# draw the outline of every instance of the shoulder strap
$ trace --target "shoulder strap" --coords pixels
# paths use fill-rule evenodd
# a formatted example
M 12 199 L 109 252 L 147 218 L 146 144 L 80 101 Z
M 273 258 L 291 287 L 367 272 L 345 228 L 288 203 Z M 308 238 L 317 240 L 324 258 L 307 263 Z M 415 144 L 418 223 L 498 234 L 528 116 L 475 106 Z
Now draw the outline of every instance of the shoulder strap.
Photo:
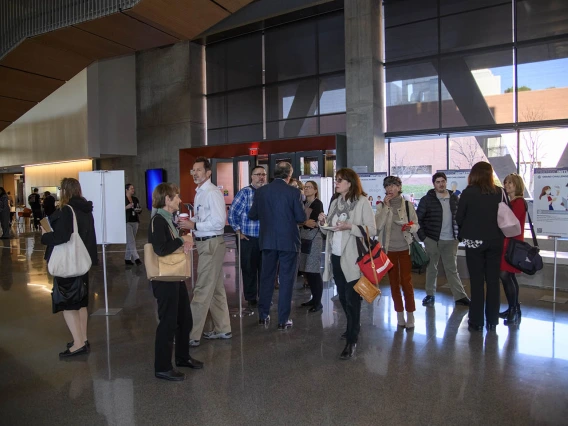
M 523 199 L 526 211 L 528 218 L 532 236 L 533 242 L 534 247 L 538 247 L 538 244 L 537 239 L 535 234 L 533 225 L 526 200 Z
M 407 220 L 410 221 L 409 209 L 408 205 L 408 201 L 404 199 L 403 200 L 405 204 L 405 207 L 407 216 Z

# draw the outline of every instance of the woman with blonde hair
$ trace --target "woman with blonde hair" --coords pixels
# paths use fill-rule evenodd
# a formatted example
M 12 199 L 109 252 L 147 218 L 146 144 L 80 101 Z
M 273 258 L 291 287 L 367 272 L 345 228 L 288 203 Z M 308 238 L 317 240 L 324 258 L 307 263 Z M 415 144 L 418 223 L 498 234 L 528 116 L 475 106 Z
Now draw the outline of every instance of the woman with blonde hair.
M 502 199 L 503 190 L 495 185 L 493 178 L 493 169 L 490 163 L 481 161 L 475 164 L 472 168 L 468 178 L 468 186 L 461 194 L 456 215 L 456 219 L 459 229 L 459 238 L 466 246 L 466 261 L 470 277 L 471 291 L 471 300 L 469 308 L 469 330 L 483 331 L 484 321 L 488 330 L 494 331 L 499 322 L 500 288 L 499 284 L 500 268 L 504 236 L 499 227 L 497 221 L 498 206 Z
M 87 200 L 83 197 L 80 182 L 73 178 L 64 178 L 61 182 L 61 196 L 58 209 L 48 218 L 53 231 L 49 232 L 42 228 L 41 243 L 47 246 L 44 259 L 48 262 L 55 246 L 69 242 L 74 231 L 78 232 L 91 258 L 92 265 L 97 265 L 98 261 L 92 202 Z M 85 296 L 79 303 L 53 304 L 53 314 L 62 311 L 66 323 L 73 337 L 73 341 L 67 344 L 67 349 L 59 354 L 60 357 L 68 357 L 83 354 L 90 352 L 90 345 L 87 338 L 88 302 L 89 296 L 88 291 L 89 277 L 87 272 L 81 277 L 87 288 Z M 75 277 L 69 278 L 54 277 L 57 281 L 59 288 L 70 287 L 75 281 Z M 74 214 L 75 215 L 78 229 L 73 229 Z
M 509 307 L 506 311 L 499 313 L 499 316 L 506 320 L 505 325 L 518 325 L 521 315 L 520 304 L 518 299 L 519 291 L 519 285 L 515 275 L 522 272 L 506 262 L 504 256 L 507 250 L 510 240 L 513 239 L 524 241 L 524 229 L 527 206 L 523 197 L 525 187 L 522 178 L 517 174 L 513 173 L 505 177 L 504 182 L 504 188 L 509 198 L 511 208 L 515 215 L 519 221 L 521 228 L 521 233 L 514 237 L 504 239 L 503 252 L 501 259 L 500 276 Z
M 347 319 L 347 331 L 341 336 L 346 338 L 347 343 L 340 355 L 340 359 L 348 360 L 354 357 L 356 349 L 360 327 L 361 297 L 353 288 L 361 276 L 361 272 L 356 262 L 358 257 L 357 238 L 364 237 L 359 226 L 368 228 L 369 237 L 375 235 L 376 230 L 372 210 L 358 176 L 352 169 L 342 168 L 336 172 L 335 189 L 339 195 L 331 204 L 328 217 L 322 212 L 317 219 L 322 227 L 327 221 L 328 229 L 320 228 L 326 236 L 325 263 L 323 280 L 327 281 L 333 278 L 337 287 L 339 298 Z

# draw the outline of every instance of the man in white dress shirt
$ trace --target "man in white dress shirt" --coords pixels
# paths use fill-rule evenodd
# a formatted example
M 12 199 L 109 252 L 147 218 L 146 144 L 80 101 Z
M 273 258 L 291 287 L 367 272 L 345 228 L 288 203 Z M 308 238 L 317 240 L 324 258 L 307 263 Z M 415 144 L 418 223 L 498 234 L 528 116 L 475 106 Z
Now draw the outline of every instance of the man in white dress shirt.
M 203 333 L 204 339 L 230 339 L 232 335 L 227 300 L 223 280 L 223 272 L 222 268 L 225 252 L 225 243 L 223 237 L 226 215 L 224 199 L 220 190 L 210 181 L 211 173 L 211 165 L 208 159 L 204 157 L 198 157 L 194 163 L 192 173 L 194 181 L 197 185 L 195 201 L 195 216 L 189 221 L 180 221 L 181 228 L 194 230 L 194 237 L 199 257 L 197 275 L 197 282 L 195 286 L 191 303 L 191 308 L 193 319 L 193 326 L 190 336 L 190 346 L 199 346 L 208 311 L 210 311 L 214 327 L 212 331 Z

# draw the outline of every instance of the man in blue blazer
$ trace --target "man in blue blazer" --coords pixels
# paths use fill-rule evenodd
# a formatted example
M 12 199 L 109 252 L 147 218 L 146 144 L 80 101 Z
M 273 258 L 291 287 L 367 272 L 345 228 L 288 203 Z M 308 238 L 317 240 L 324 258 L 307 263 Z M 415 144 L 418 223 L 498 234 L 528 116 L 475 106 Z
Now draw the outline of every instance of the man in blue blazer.
M 301 194 L 298 189 L 288 185 L 293 172 L 291 164 L 287 162 L 279 162 L 275 169 L 273 182 L 257 189 L 252 206 L 248 214 L 249 219 L 260 221 L 259 245 L 262 252 L 262 262 L 258 309 L 259 313 L 259 324 L 266 325 L 270 322 L 269 312 L 273 294 L 277 268 L 279 263 L 279 273 L 278 330 L 284 330 L 292 327 L 292 321 L 289 317 L 291 309 L 292 290 L 297 275 L 298 259 L 301 244 L 298 224 L 305 222 L 306 218 L 301 199 Z

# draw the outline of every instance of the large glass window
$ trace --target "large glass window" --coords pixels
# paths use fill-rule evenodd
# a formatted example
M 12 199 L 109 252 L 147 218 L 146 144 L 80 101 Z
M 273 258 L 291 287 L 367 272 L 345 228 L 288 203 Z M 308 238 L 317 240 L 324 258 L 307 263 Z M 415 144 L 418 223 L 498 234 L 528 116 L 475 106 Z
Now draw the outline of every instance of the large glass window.
M 207 132 L 209 144 L 218 144 L 323 134 L 345 133 L 346 96 L 345 92 L 344 17 L 342 11 L 328 14 L 268 29 L 207 46 Z
M 266 76 L 266 82 L 269 83 L 310 76 L 316 74 L 316 25 L 315 20 L 306 20 L 295 23 L 282 26 L 267 30 L 265 34 Z
M 439 128 L 438 81 L 438 74 L 434 65 L 430 61 L 411 65 L 386 68 L 386 91 L 387 125 L 388 131 L 399 131 Z
M 453 15 L 443 16 L 440 19 L 440 46 L 442 52 L 447 52 L 474 48 L 478 48 L 498 45 L 513 42 L 512 19 L 512 3 L 502 5 L 475 10 Z
M 411 195 L 417 200 L 424 196 L 432 187 L 431 175 L 438 170 L 447 170 L 446 137 L 439 138 L 414 140 L 400 139 L 394 139 L 390 141 L 390 173 L 400 177 L 403 183 L 403 193 Z
M 441 62 L 442 98 L 442 127 L 452 127 L 490 125 L 502 123 L 510 123 L 514 121 L 513 106 L 514 101 L 513 86 L 513 50 L 504 50 L 482 54 L 444 57 Z
M 561 0 L 517 0 L 517 35 L 519 41 L 530 40 L 537 38 L 562 35 L 566 34 L 568 25 L 568 2 Z
M 520 122 L 542 121 L 568 118 L 568 58 L 568 41 L 544 43 L 518 49 L 518 118 Z
M 424 56 L 435 55 L 438 51 L 438 23 L 437 19 L 433 19 L 385 29 L 385 57 L 387 61 L 391 61 Z

